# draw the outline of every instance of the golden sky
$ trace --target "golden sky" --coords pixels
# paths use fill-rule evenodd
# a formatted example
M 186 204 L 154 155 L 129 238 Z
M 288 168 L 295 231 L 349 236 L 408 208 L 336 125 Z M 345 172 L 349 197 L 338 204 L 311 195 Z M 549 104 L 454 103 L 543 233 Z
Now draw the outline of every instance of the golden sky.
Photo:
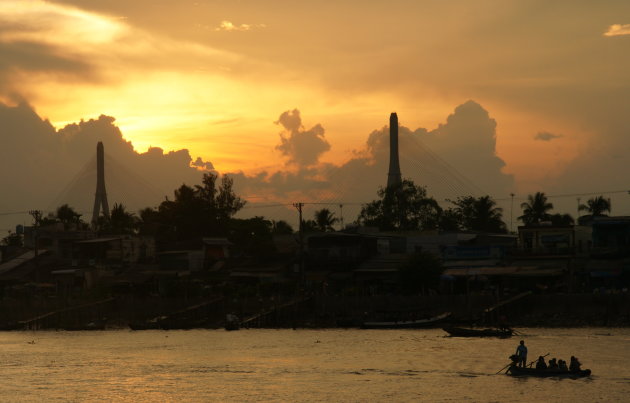
M 564 175 L 583 155 L 597 153 L 600 163 L 627 144 L 630 77 L 630 1 L 518 1 L 358 0 L 318 1 L 246 0 L 238 1 L 92 0 L 58 1 L 0 0 L 0 49 L 6 61 L 0 61 L 0 100 L 10 104 L 24 98 L 56 127 L 105 114 L 114 117 L 123 134 L 139 152 L 156 145 L 166 150 L 188 148 L 192 156 L 212 162 L 218 171 L 253 171 L 276 168 L 284 163 L 276 148 L 282 127 L 275 123 L 282 112 L 299 108 L 305 128 L 321 124 L 331 148 L 322 157 L 322 162 L 342 163 L 364 145 L 369 133 L 388 124 L 389 112 L 396 111 L 404 127 L 436 129 L 457 106 L 471 99 L 483 106 L 496 121 L 497 154 L 506 164 L 503 172 L 514 174 L 517 191 L 534 191 L 552 185 Z

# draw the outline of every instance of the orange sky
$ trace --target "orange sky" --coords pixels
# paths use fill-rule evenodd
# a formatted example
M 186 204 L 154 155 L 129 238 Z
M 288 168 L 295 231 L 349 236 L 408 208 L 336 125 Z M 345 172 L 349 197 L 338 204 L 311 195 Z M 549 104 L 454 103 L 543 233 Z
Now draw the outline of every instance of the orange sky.
M 321 123 L 332 149 L 323 155 L 322 162 L 342 163 L 365 144 L 369 132 L 387 125 L 389 112 L 397 110 L 402 126 L 435 129 L 459 105 L 471 99 L 482 105 L 497 122 L 497 155 L 507 163 L 504 172 L 514 174 L 517 192 L 529 192 L 550 186 L 601 139 L 623 146 L 622 132 L 629 127 L 625 113 L 621 112 L 627 104 L 630 66 L 630 24 L 629 2 L 554 1 L 360 1 L 300 2 L 278 1 L 194 1 L 120 0 L 32 1 L 4 0 L 0 12 L 0 49 L 16 58 L 15 65 L 0 62 L 0 100 L 9 103 L 24 98 L 57 127 L 104 114 L 115 117 L 118 126 L 140 152 L 153 145 L 168 149 L 188 148 L 193 156 L 212 162 L 218 171 L 255 171 L 284 165 L 276 149 L 281 129 L 275 122 L 283 111 L 299 108 L 305 128 Z

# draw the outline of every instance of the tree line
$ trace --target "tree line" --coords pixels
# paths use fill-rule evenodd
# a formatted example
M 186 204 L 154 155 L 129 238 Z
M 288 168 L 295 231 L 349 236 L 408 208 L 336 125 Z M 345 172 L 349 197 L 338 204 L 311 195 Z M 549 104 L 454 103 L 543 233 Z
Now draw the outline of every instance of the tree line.
M 155 237 L 158 246 L 183 244 L 206 237 L 225 237 L 251 248 L 265 250 L 274 234 L 291 234 L 295 230 L 284 220 L 275 221 L 260 217 L 238 219 L 234 217 L 247 203 L 233 191 L 233 180 L 227 176 L 220 178 L 215 173 L 205 173 L 200 185 L 190 186 L 184 184 L 174 191 L 172 199 L 167 198 L 155 208 L 147 207 L 134 214 L 121 203 L 114 204 L 109 216 L 101 215 L 94 227 L 100 235 L 127 234 L 137 234 Z M 355 223 L 360 225 L 376 227 L 383 231 L 413 231 L 422 230 L 467 231 L 494 233 L 507 233 L 507 226 L 503 219 L 503 211 L 491 196 L 462 196 L 454 200 L 447 200 L 449 207 L 442 207 L 435 198 L 429 196 L 425 187 L 417 185 L 408 178 L 397 185 L 379 188 L 376 199 L 363 205 Z M 523 214 L 517 217 L 527 226 L 549 221 L 554 225 L 570 225 L 576 222 L 570 214 L 551 213 L 553 206 L 544 192 L 536 192 L 520 205 Z M 57 209 L 55 213 L 45 217 L 39 212 L 32 212 L 35 225 L 44 226 L 54 223 L 62 223 L 66 229 L 89 229 L 89 224 L 83 221 L 80 214 L 65 203 Z M 331 232 L 339 221 L 328 208 L 315 211 L 313 218 L 302 221 L 302 229 L 306 232 Z M 579 210 L 588 213 L 579 220 L 604 215 L 612 210 L 610 200 L 598 195 L 579 206 Z M 2 243 L 15 243 L 15 234 L 9 234 Z

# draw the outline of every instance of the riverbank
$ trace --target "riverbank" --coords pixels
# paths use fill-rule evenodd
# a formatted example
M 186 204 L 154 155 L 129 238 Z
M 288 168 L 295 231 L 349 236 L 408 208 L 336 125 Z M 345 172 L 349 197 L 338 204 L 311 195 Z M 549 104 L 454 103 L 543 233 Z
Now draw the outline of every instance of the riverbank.
M 0 301 L 0 328 L 59 329 L 124 328 L 133 323 L 148 323 L 159 320 L 168 328 L 222 328 L 225 323 L 225 316 L 229 313 L 235 314 L 250 327 L 277 328 L 303 327 L 308 328 L 359 327 L 364 321 L 381 320 L 409 320 L 432 316 L 446 312 L 452 313 L 448 320 L 450 324 L 486 326 L 495 324 L 500 316 L 511 327 L 582 327 L 587 326 L 630 327 L 630 294 L 557 294 L 529 295 L 498 308 L 490 313 L 484 313 L 485 309 L 496 304 L 498 300 L 488 295 L 379 296 L 347 296 L 271 297 L 183 299 L 117 297 L 96 301 L 73 301 L 62 304 L 58 301 Z

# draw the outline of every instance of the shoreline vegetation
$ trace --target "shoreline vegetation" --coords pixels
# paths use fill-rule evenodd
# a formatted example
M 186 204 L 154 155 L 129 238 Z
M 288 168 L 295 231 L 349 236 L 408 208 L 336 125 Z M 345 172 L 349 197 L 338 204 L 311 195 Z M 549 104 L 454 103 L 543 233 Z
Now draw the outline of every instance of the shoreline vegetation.
M 53 311 L 38 303 L 19 301 L 3 301 L 1 306 L 0 330 L 53 330 L 154 329 L 192 329 L 199 328 L 218 329 L 224 327 L 227 313 L 237 315 L 243 328 L 357 328 L 365 321 L 376 320 L 402 321 L 426 318 L 446 312 L 452 313 L 448 320 L 429 326 L 435 328 L 447 324 L 471 327 L 484 327 L 496 325 L 496 317 L 483 314 L 484 307 L 493 304 L 490 296 L 443 295 L 429 296 L 331 296 L 317 295 L 296 299 L 287 299 L 268 297 L 191 299 L 175 298 L 112 298 L 96 301 L 69 304 Z M 500 314 L 509 326 L 517 329 L 521 327 L 630 327 L 630 293 L 616 294 L 561 294 L 531 295 L 502 309 Z

